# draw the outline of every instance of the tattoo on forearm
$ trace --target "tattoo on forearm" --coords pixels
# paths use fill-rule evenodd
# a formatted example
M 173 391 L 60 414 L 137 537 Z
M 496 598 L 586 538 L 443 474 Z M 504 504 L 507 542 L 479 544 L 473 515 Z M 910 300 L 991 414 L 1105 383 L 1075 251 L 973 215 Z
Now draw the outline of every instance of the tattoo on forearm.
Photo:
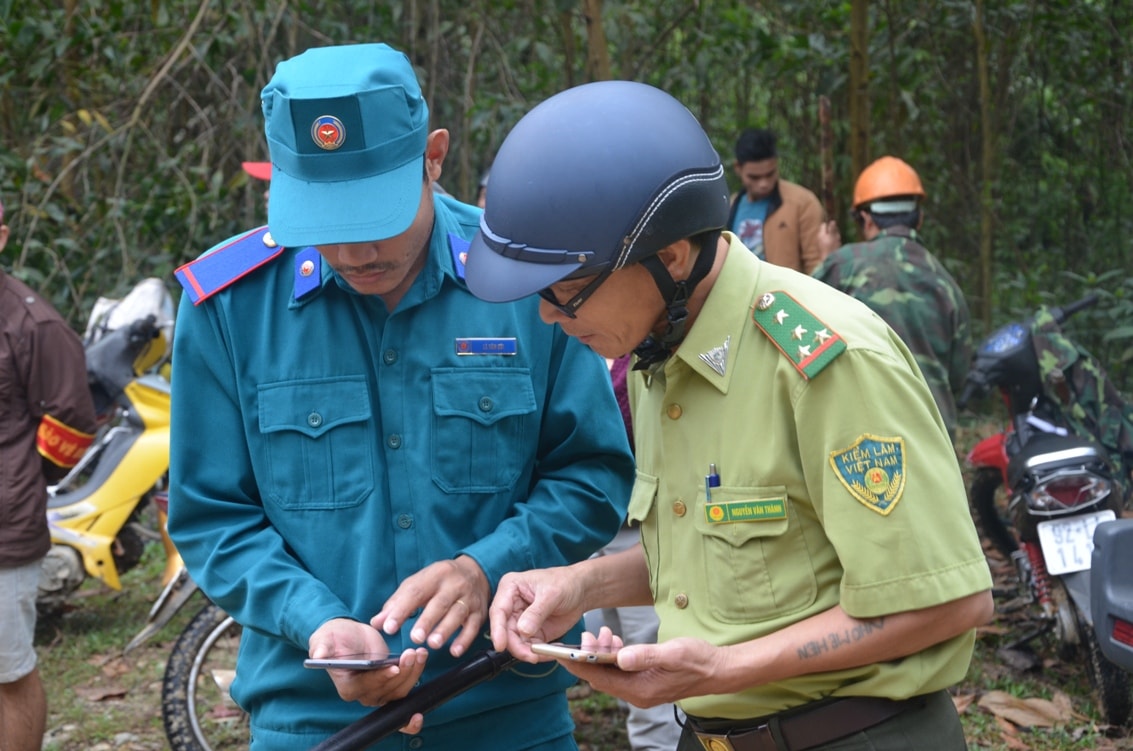
M 799 648 L 797 653 L 800 660 L 807 660 L 858 642 L 870 635 L 883 629 L 885 624 L 884 617 L 872 620 L 859 622 L 853 627 L 840 632 L 832 632 L 823 638 L 808 642 Z

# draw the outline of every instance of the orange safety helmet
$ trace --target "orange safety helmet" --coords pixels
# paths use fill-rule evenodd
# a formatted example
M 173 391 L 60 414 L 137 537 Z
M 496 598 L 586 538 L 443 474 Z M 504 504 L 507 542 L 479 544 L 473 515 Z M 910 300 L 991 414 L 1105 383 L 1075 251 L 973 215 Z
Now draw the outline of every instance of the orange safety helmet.
M 853 208 L 860 209 L 866 204 L 879 199 L 914 196 L 924 200 L 925 193 L 918 175 L 914 169 L 901 159 L 891 156 L 882 156 L 863 170 L 855 185 L 853 195 Z

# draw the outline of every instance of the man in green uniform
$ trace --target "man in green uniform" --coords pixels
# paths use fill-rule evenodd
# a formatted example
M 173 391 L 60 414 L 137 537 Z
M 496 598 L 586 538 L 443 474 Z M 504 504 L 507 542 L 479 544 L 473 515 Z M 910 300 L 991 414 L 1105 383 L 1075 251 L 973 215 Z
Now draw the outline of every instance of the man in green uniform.
M 955 437 L 957 410 L 955 399 L 962 388 L 971 360 L 970 313 L 961 288 L 936 257 L 923 246 L 918 232 L 924 220 L 920 205 L 926 195 L 918 174 L 910 165 L 895 157 L 883 156 L 864 169 L 856 182 L 853 199 L 854 217 L 864 241 L 842 246 L 836 225 L 824 226 L 818 235 L 824 247 L 825 261 L 811 273 L 817 278 L 865 303 L 885 320 L 909 347 L 930 387 L 951 436 Z
M 505 575 L 489 610 L 493 645 L 534 663 L 531 642 L 557 640 L 586 609 L 654 602 L 660 618 L 659 644 L 623 646 L 608 630 L 584 637 L 583 648 L 619 649 L 615 666 L 563 660 L 567 668 L 599 689 L 642 707 L 675 700 L 689 716 L 680 749 L 963 749 L 963 731 L 947 688 L 965 676 L 976 631 L 992 614 L 991 577 L 967 508 L 964 488 L 948 434 L 913 357 L 897 335 L 863 304 L 797 272 L 759 261 L 724 227 L 728 195 L 719 158 L 695 118 L 674 98 L 645 84 L 617 81 L 588 84 L 556 95 L 531 111 L 506 138 L 493 166 L 493 195 L 469 252 L 466 278 L 473 294 L 496 302 L 540 293 L 540 315 L 608 358 L 635 351 L 630 387 L 638 468 L 628 516 L 641 526 L 642 546 L 574 565 Z

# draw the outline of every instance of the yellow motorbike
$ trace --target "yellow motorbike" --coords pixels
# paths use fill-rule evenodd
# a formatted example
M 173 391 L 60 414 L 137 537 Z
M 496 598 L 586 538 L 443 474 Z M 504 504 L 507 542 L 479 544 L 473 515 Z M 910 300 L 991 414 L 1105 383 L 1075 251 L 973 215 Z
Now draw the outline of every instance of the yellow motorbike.
M 172 337 L 173 303 L 166 286 L 158 279 L 146 279 L 120 300 L 99 299 L 84 337 L 88 377 L 101 424 L 95 440 L 78 464 L 57 484 L 50 487 L 47 513 L 52 545 L 41 567 L 37 605 L 43 613 L 58 612 L 89 576 L 116 590 L 121 589 L 121 575 L 138 564 L 147 541 L 164 537 L 167 552 L 174 550 L 163 530 L 148 529 L 142 522 L 142 511 L 151 500 L 165 494 L 168 470 L 170 395 L 166 366 Z M 171 559 L 166 575 L 175 573 L 176 563 Z

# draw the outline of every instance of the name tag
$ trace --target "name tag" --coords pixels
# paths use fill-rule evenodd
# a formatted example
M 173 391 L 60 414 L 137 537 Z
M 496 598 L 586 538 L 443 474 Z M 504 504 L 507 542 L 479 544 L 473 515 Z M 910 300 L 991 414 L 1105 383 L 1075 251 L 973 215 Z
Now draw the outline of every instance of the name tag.
M 725 502 L 710 502 L 705 506 L 706 521 L 711 524 L 775 520 L 783 519 L 787 517 L 785 501 L 781 499 L 769 499 L 765 500 L 745 500 Z
M 455 353 L 460 356 L 471 355 L 484 355 L 513 356 L 517 354 L 517 340 L 513 337 L 495 338 L 477 337 L 455 338 Z

